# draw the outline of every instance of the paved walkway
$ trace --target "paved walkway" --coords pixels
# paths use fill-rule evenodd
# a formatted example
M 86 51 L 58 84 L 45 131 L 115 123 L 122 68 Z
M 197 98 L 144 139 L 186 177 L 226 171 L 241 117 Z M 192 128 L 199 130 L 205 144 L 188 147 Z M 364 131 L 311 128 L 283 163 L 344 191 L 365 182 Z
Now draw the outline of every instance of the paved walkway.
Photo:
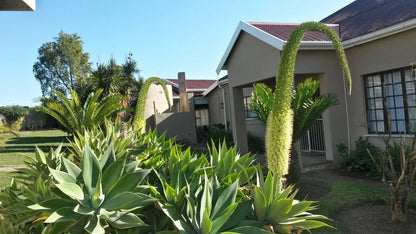
M 4 166 L 0 166 L 0 172 L 12 172 L 17 170 L 15 169 L 23 168 L 27 167 L 23 165 L 2 165 Z

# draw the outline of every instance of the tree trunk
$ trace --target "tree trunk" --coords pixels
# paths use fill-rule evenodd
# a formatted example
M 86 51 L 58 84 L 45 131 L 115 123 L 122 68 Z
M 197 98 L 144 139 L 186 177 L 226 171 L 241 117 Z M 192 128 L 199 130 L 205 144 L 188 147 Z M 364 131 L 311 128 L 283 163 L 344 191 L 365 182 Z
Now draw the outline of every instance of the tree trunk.
M 397 190 L 393 192 L 391 200 L 392 220 L 395 223 L 406 223 L 407 221 L 407 208 L 409 201 L 410 195 L 409 191 L 407 191 L 404 189 L 400 188 L 397 192 Z

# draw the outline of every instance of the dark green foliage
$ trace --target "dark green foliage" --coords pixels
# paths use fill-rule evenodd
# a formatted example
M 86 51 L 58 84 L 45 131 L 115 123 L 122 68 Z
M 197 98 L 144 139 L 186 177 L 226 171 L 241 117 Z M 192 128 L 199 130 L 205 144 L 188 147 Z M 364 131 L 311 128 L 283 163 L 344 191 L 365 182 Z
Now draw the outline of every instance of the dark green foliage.
M 270 87 L 262 83 L 257 83 L 255 84 L 254 85 L 254 90 L 252 93 L 252 101 L 249 105 L 250 109 L 256 112 L 256 113 L 261 121 L 266 125 L 268 116 L 271 110 L 273 99 L 273 93 Z
M 53 42 L 46 42 L 38 49 L 39 55 L 36 62 L 33 67 L 33 70 L 35 77 L 40 83 L 43 97 L 50 97 L 54 89 L 67 94 L 70 89 L 76 90 L 77 86 L 77 82 L 83 82 L 88 76 L 91 69 L 89 61 L 89 54 L 83 51 L 82 46 L 83 42 L 77 34 L 66 34 L 61 31 Z
M 228 146 L 232 146 L 234 145 L 232 132 L 228 130 L 229 131 L 225 130 L 225 129 L 224 125 L 220 124 L 213 125 L 215 126 L 210 127 L 204 132 L 202 141 L 208 144 L 212 142 L 210 141 L 217 143 L 225 141 L 225 142 Z
M 10 106 L 0 107 L 0 115 L 1 115 L 5 116 L 8 123 L 12 123 L 16 121 L 21 117 L 23 116 L 27 116 L 29 113 L 29 109 L 30 108 L 21 106 L 13 105 L 15 106 Z
M 345 144 L 338 144 L 337 149 L 341 156 L 341 167 L 348 171 L 377 173 L 377 168 L 370 156 L 368 152 L 369 151 L 376 156 L 380 156 L 384 153 L 381 150 L 361 137 L 355 142 L 355 150 L 349 150 Z M 401 154 L 397 154 L 398 157 Z M 392 150 L 394 151 L 394 147 Z
M 107 117 L 123 109 L 120 104 L 122 97 L 118 95 L 107 96 L 99 100 L 103 89 L 98 89 L 97 91 L 89 94 L 85 103 L 81 103 L 78 94 L 73 90 L 69 90 L 69 91 L 73 99 L 68 99 L 63 93 L 56 91 L 53 92 L 57 100 L 51 99 L 44 99 L 45 105 L 39 107 L 39 110 L 55 118 L 65 129 L 69 133 L 73 134 L 76 132 L 82 133 L 85 131 L 101 125 Z
M 248 132 L 247 136 L 248 148 L 250 152 L 257 154 L 263 154 L 265 151 L 265 144 L 263 139 L 262 138 L 252 134 L 253 133 Z

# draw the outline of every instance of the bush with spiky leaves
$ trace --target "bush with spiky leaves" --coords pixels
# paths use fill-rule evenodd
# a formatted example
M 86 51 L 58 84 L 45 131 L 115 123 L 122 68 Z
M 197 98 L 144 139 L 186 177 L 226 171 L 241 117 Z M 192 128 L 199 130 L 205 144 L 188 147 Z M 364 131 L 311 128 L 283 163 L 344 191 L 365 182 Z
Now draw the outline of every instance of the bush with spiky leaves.
M 145 109 L 147 94 L 151 84 L 157 84 L 162 86 L 165 94 L 166 99 L 168 103 L 169 109 L 171 108 L 171 103 L 168 90 L 167 89 L 166 83 L 161 79 L 157 77 L 151 77 L 146 80 L 143 84 L 140 90 L 139 94 L 135 113 L 133 123 L 133 127 L 137 129 L 141 129 L 143 133 L 144 132 L 146 127 L 145 124 Z
M 344 74 L 347 92 L 351 93 L 351 77 L 346 58 L 343 48 L 337 35 L 331 28 L 321 23 L 315 22 L 306 22 L 298 26 L 292 33 L 283 49 L 279 69 L 276 80 L 276 89 L 273 95 L 273 105 L 267 121 L 266 134 L 266 150 L 268 158 L 268 168 L 273 174 L 281 178 L 288 173 L 289 157 L 292 142 L 293 124 L 293 112 L 291 108 L 291 100 L 293 76 L 297 51 L 303 37 L 308 31 L 316 31 L 327 35 L 333 43 L 338 57 L 341 63 Z
M 72 97 L 72 99 L 67 98 L 64 94 L 58 91 L 52 92 L 56 96 L 57 100 L 51 99 L 44 99 L 45 105 L 39 107 L 39 110 L 53 117 L 64 127 L 66 131 L 72 134 L 76 132 L 82 133 L 86 130 L 92 129 L 95 126 L 101 125 L 108 116 L 121 110 L 120 102 L 124 99 L 119 95 L 110 95 L 98 100 L 103 90 L 99 88 L 97 91 L 89 94 L 84 104 L 80 100 L 77 93 L 73 90 L 69 91 Z

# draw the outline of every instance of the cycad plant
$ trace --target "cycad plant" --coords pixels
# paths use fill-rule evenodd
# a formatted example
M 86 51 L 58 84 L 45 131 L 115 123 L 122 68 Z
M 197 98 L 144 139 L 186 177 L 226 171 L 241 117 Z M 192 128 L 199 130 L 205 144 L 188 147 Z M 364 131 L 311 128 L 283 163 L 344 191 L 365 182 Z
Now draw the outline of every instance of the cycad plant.
M 341 63 L 344 74 L 347 92 L 351 92 L 351 77 L 345 54 L 337 34 L 329 27 L 321 23 L 313 22 L 307 22 L 299 25 L 292 33 L 283 49 L 279 69 L 276 80 L 276 88 L 273 95 L 273 104 L 267 120 L 266 131 L 266 151 L 268 159 L 268 168 L 276 177 L 281 178 L 288 173 L 290 149 L 292 145 L 293 125 L 293 111 L 291 108 L 292 82 L 293 82 L 294 67 L 298 48 L 305 33 L 309 31 L 315 31 L 320 32 L 328 36 L 333 43 L 338 57 Z
M 161 79 L 157 77 L 151 77 L 146 80 L 143 84 L 138 95 L 138 99 L 133 121 L 133 127 L 137 129 L 141 129 L 142 132 L 145 132 L 146 127 L 145 118 L 145 108 L 147 95 L 150 85 L 155 83 L 162 86 L 165 94 L 166 99 L 168 103 L 169 109 L 171 108 L 171 103 L 168 90 L 167 89 L 166 83 Z
M 116 112 L 121 110 L 120 103 L 122 101 L 122 97 L 118 95 L 110 95 L 98 100 L 103 90 L 99 88 L 97 91 L 89 94 L 84 104 L 80 100 L 77 93 L 73 90 L 69 91 L 72 97 L 71 99 L 67 98 L 64 94 L 58 91 L 53 92 L 57 99 L 44 99 L 44 106 L 40 106 L 39 110 L 55 118 L 65 129 L 68 133 L 73 134 L 76 132 L 82 133 L 86 130 L 88 130 L 100 125 L 104 122 L 105 118 Z

